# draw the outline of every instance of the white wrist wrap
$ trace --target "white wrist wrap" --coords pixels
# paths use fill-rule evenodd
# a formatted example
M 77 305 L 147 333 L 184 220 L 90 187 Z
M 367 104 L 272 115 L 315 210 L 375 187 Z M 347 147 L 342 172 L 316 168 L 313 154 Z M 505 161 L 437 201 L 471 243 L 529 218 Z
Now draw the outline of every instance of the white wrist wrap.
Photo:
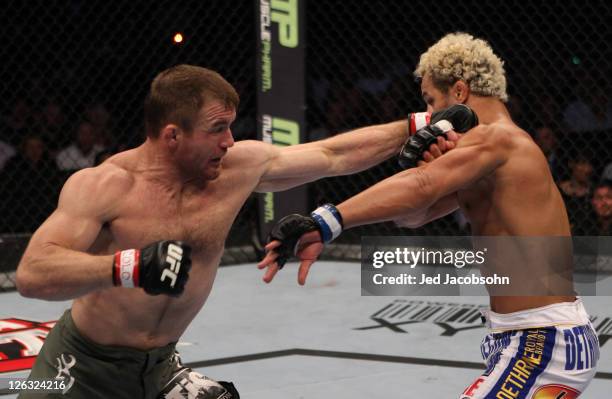
M 333 240 L 339 236 L 343 229 L 342 222 L 342 218 L 339 212 L 335 206 L 331 204 L 325 204 L 312 212 L 311 216 L 317 223 L 320 227 L 322 239 L 325 244 Z
M 139 287 L 139 265 L 140 251 L 133 249 L 120 251 L 115 254 L 115 257 L 113 273 L 114 285 L 129 288 Z

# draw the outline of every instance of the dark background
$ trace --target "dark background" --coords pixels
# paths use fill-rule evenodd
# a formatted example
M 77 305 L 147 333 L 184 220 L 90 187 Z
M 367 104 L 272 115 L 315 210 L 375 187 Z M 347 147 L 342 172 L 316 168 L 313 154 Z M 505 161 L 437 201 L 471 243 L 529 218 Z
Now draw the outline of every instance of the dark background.
M 89 103 L 102 103 L 110 115 L 108 147 L 116 150 L 137 146 L 142 140 L 142 103 L 151 80 L 159 71 L 179 63 L 197 64 L 217 70 L 236 87 L 242 99 L 234 132 L 237 139 L 256 138 L 256 3 L 252 1 L 205 0 L 191 1 L 9 1 L 4 2 L 0 21 L 1 53 L 0 105 L 3 117 L 0 139 L 19 151 L 26 136 L 42 135 L 47 159 L 25 175 L 7 166 L 1 172 L 0 233 L 31 233 L 55 205 L 58 191 L 70 171 L 54 171 L 54 156 L 70 143 Z M 611 131 L 572 132 L 562 119 L 565 107 L 594 85 L 603 89 L 609 100 L 612 65 L 611 4 L 604 1 L 435 1 L 310 1 L 307 6 L 307 120 L 310 139 L 319 139 L 359 126 L 404 118 L 407 112 L 425 109 L 412 74 L 420 54 L 447 32 L 465 31 L 488 40 L 497 54 L 505 60 L 510 100 L 509 106 L 516 121 L 531 134 L 541 125 L 553 128 L 558 143 L 559 181 L 572 177 L 569 162 L 582 154 L 592 163 L 593 171 L 589 178 L 593 186 L 599 181 L 603 167 L 610 162 Z M 310 186 L 310 204 L 340 201 L 398 170 L 393 160 L 354 176 L 323 180 Z M 449 217 L 418 230 L 401 230 L 389 224 L 363 227 L 342 236 L 343 242 L 358 243 L 360 234 L 469 234 L 469 227 L 458 224 L 455 218 Z M 253 199 L 245 206 L 230 236 L 229 245 L 251 244 L 256 222 Z M 41 116 L 49 102 L 61 107 L 63 132 L 50 143 Z M 27 105 L 27 122 L 19 129 L 11 128 L 9 122 L 20 100 Z M 182 32 L 186 40 L 179 46 L 171 42 L 175 32 Z M 587 219 L 590 211 L 586 198 L 582 216 Z

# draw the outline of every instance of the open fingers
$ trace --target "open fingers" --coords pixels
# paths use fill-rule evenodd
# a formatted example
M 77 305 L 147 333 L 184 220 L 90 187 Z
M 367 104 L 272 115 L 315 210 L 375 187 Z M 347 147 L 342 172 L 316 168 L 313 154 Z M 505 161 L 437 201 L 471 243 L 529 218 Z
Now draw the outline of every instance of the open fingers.
M 262 269 L 270 265 L 275 262 L 278 257 L 279 256 L 277 252 L 273 251 L 268 251 L 270 252 L 267 252 L 264 258 L 258 263 L 257 268 Z
M 303 260 L 300 265 L 299 267 L 298 276 L 298 284 L 300 285 L 304 285 L 311 266 L 314 262 L 314 260 Z
M 267 283 L 270 283 L 273 279 L 276 274 L 279 270 L 277 263 L 275 262 L 268 266 L 268 268 L 265 273 L 263 277 L 263 281 Z
M 270 251 L 280 246 L 281 244 L 281 242 L 277 240 L 274 240 L 270 242 L 264 247 L 266 251 Z

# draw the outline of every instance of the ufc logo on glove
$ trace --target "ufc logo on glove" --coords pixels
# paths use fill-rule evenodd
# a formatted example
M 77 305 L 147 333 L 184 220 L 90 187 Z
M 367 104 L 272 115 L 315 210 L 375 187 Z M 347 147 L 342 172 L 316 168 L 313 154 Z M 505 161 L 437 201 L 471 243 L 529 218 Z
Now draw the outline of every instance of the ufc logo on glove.
M 163 283 L 167 276 L 171 281 L 170 287 L 174 287 L 176 283 L 177 276 L 180 270 L 183 252 L 183 249 L 179 246 L 172 243 L 168 245 L 168 253 L 166 257 L 166 261 L 171 267 L 164 269 L 160 278 Z

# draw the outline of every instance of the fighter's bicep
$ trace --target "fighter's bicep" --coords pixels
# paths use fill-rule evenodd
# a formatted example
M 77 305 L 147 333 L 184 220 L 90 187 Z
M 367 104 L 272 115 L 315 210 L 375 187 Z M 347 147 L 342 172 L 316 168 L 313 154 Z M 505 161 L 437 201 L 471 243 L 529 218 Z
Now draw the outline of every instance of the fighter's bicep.
M 285 179 L 295 177 L 310 176 L 317 175 L 330 168 L 331 164 L 330 156 L 324 147 L 318 145 L 318 143 L 309 143 L 299 145 L 281 148 L 278 152 L 276 157 L 272 160 L 268 172 L 268 176 L 272 179 Z
M 326 171 L 331 170 L 331 161 L 328 153 L 323 149 L 318 147 L 312 143 L 277 148 L 269 153 L 270 155 L 256 191 L 276 191 L 285 189 L 309 182 L 321 176 Z
M 57 246 L 74 250 L 85 251 L 92 245 L 98 235 L 104 222 L 95 215 L 77 215 L 67 210 L 57 208 L 39 228 L 34 234 L 30 243 L 31 250 L 43 249 L 49 246 Z

